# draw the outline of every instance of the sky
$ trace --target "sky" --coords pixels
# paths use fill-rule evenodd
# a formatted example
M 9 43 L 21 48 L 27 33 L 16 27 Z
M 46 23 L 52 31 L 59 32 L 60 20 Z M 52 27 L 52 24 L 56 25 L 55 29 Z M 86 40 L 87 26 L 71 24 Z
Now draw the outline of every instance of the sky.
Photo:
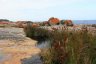
M 64 19 L 79 20 L 96 20 L 96 0 L 0 0 L 0 19 L 8 19 L 14 21 L 20 20 L 24 20 L 39 21 L 47 20 L 51 17 L 56 17 L 60 19 Z

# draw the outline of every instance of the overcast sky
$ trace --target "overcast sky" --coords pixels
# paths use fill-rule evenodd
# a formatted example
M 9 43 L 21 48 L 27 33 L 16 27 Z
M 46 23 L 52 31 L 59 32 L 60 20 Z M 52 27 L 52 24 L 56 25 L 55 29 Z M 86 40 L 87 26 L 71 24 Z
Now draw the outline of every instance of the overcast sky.
M 61 19 L 65 19 L 80 20 L 96 20 L 96 0 L 0 0 L 0 19 L 7 19 L 15 21 L 18 20 L 31 20 L 36 21 L 40 20 L 40 21 L 44 20 L 48 20 L 48 18 L 53 17 L 57 17 Z

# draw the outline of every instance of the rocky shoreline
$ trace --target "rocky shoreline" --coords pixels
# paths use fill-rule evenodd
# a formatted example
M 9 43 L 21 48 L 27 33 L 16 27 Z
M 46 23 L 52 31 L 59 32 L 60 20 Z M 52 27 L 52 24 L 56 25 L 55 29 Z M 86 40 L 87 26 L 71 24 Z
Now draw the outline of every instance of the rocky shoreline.
M 11 56 L 6 60 L 1 63 L 0 64 L 21 64 L 22 60 L 26 58 L 29 58 L 40 53 L 42 51 L 40 49 L 36 47 L 36 43 L 38 42 L 29 38 L 24 35 L 23 29 L 19 28 L 0 28 L 0 31 L 2 31 L 4 32 L 1 32 L 0 33 L 1 36 L 2 34 L 3 33 L 4 37 L 2 37 L 5 39 L 1 39 L 3 38 L 1 37 L 0 42 L 0 48 L 1 48 L 3 53 L 6 54 L 11 54 Z M 11 35 L 11 39 L 9 36 L 8 38 L 10 39 L 8 39 L 5 37 L 9 35 Z M 8 33 L 11 32 L 10 34 L 5 34 Z M 15 39 L 14 37 L 15 35 Z

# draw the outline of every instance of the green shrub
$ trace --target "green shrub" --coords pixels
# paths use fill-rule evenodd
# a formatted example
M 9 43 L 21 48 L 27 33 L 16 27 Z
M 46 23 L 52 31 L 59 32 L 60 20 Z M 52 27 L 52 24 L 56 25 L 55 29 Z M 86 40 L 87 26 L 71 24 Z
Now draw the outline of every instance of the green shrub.
M 51 39 L 49 38 L 50 36 L 50 32 L 47 32 L 49 31 L 42 28 L 34 27 L 33 27 L 29 25 L 28 26 L 24 28 L 25 33 L 27 37 L 29 37 L 33 39 L 39 40 L 43 39 L 41 40 Z

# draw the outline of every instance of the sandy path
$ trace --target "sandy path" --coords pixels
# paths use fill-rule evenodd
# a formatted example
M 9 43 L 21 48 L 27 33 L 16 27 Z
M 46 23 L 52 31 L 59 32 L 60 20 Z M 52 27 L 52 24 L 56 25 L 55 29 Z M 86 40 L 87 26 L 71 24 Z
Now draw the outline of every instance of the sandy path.
M 10 29 L 6 28 L 5 29 L 0 29 L 1 30 L 3 31 L 3 37 L 4 39 L 2 39 L 0 40 L 0 48 L 2 48 L 2 52 L 7 54 L 11 54 L 11 57 L 3 62 L 1 63 L 0 64 L 21 64 L 21 60 L 25 58 L 29 58 L 37 54 L 39 54 L 40 53 L 40 49 L 36 47 L 35 46 L 37 42 L 37 41 L 35 41 L 29 38 L 25 37 L 24 33 L 24 34 L 22 29 L 19 29 L 19 28 L 13 28 L 11 29 L 12 30 L 12 29 L 16 29 L 17 31 L 14 31 L 13 32 L 11 31 L 11 33 L 10 33 Z M 10 33 L 10 34 L 7 34 L 7 33 Z M 19 40 L 18 40 L 18 37 L 19 37 Z M 20 30 L 19 32 L 18 30 Z M 1 36 L 2 34 L 0 34 Z M 8 40 L 7 38 L 9 38 Z M 5 34 L 4 34 L 5 31 Z M 14 37 L 15 37 L 15 40 Z M 21 40 L 20 40 L 21 37 Z M 20 34 L 18 35 L 18 34 Z M 15 35 L 17 35 L 15 36 Z M 6 37 L 6 36 L 8 36 Z M 11 39 L 11 38 L 13 38 Z M 17 40 L 16 39 L 17 38 Z M 22 31 L 21 31 L 22 30 Z M 6 34 L 6 35 L 5 35 Z

